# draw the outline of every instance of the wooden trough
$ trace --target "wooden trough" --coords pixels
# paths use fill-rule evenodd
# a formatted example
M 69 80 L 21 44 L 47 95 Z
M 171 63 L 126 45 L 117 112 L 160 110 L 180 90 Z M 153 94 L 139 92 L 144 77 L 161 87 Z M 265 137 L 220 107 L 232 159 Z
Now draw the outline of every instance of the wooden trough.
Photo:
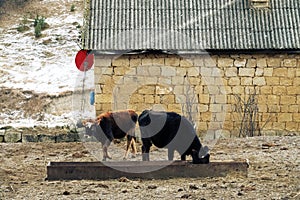
M 46 180 L 104 180 L 125 177 L 135 179 L 161 179 L 176 178 L 180 177 L 185 178 L 210 177 L 223 177 L 228 174 L 237 173 L 247 177 L 247 172 L 249 165 L 245 159 L 244 161 L 213 161 L 208 164 L 193 164 L 190 162 L 176 161 L 172 162 L 168 161 L 152 161 L 146 162 L 144 161 L 101 162 L 50 162 L 47 167 L 47 176 Z

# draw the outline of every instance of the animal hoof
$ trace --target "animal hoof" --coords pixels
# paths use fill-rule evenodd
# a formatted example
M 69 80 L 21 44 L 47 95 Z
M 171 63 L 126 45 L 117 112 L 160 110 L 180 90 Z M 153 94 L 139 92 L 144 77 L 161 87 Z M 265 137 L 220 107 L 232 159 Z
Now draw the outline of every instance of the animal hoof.
M 132 155 L 131 158 L 136 158 L 136 155 Z
M 127 160 L 127 158 L 125 157 L 123 157 L 123 160 Z

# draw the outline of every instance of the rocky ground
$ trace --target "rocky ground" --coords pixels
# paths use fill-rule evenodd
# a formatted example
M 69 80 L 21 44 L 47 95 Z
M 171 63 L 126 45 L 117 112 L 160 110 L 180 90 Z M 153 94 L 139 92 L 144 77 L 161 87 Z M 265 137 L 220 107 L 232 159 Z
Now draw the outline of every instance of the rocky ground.
M 164 180 L 131 180 L 125 177 L 118 179 L 103 181 L 91 181 L 87 180 L 75 181 L 46 181 L 46 166 L 49 161 L 97 161 L 86 144 L 81 142 L 73 143 L 0 143 L 0 199 L 121 199 L 174 199 L 178 198 L 195 199 L 294 199 L 300 199 L 300 136 L 275 136 L 273 137 L 262 137 L 227 139 L 220 139 L 211 151 L 212 160 L 242 159 L 249 159 L 250 165 L 247 177 L 231 174 L 226 177 L 212 178 L 180 178 Z M 112 155 L 114 160 L 121 160 L 124 152 L 125 143 L 121 142 L 120 144 L 113 144 L 109 150 Z M 151 159 L 158 159 L 162 156 L 166 158 L 166 152 L 162 150 L 154 150 Z M 135 160 L 141 159 L 140 153 Z

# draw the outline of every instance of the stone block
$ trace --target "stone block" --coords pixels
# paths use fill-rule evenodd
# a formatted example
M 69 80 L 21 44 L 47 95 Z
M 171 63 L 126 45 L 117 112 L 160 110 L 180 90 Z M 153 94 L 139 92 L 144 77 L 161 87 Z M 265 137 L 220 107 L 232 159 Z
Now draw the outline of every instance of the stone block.
M 245 67 L 246 65 L 246 61 L 248 60 L 244 59 L 238 58 L 234 60 L 234 66 L 237 67 Z
M 183 59 L 185 58 L 181 59 L 180 58 L 180 62 L 179 66 L 184 67 L 192 67 L 193 65 L 193 60 L 189 59 Z
M 297 59 L 284 59 L 283 62 L 283 66 L 286 67 L 297 67 Z
M 180 104 L 168 104 L 167 106 L 167 110 L 178 113 L 181 113 L 181 110 L 182 108 Z
M 258 58 L 257 57 L 256 62 L 257 67 L 263 68 L 267 67 L 267 59 L 265 58 Z
M 129 63 L 130 67 L 136 67 L 141 65 L 142 63 L 142 62 L 141 58 L 130 58 Z
M 280 98 L 280 104 L 284 105 L 288 105 L 295 104 L 296 102 L 296 98 L 295 96 L 287 95 L 282 95 Z
M 278 122 L 291 122 L 293 119 L 293 114 L 291 113 L 279 113 L 278 118 Z
M 0 143 L 4 142 L 5 130 L 0 130 Z
M 300 93 L 300 87 L 298 86 L 287 86 L 287 94 L 292 95 L 299 95 Z
M 266 81 L 266 84 L 270 86 L 274 86 L 279 85 L 279 77 L 265 77 Z
M 200 68 L 198 67 L 189 67 L 187 71 L 188 76 L 199 76 L 200 74 Z
M 268 67 L 281 67 L 281 59 L 279 58 L 269 58 L 268 57 L 267 62 Z
M 199 67 L 204 66 L 204 62 L 202 58 L 196 57 L 195 59 L 194 57 L 193 64 L 194 66 L 198 66 Z
M 165 62 L 164 62 L 166 66 L 179 66 L 180 64 L 180 58 L 175 56 L 173 56 L 165 58 Z
M 155 103 L 155 100 L 154 95 L 144 95 L 144 102 L 147 103 Z M 142 102 L 141 100 L 140 102 Z
M 297 68 L 296 71 L 296 77 L 300 77 L 300 68 Z M 299 62 L 300 64 L 300 61 Z
M 135 93 L 131 95 L 130 99 L 130 103 L 139 103 L 144 102 L 144 95 L 143 94 L 139 94 Z
M 226 68 L 225 71 L 225 76 L 228 77 L 236 77 L 237 75 L 237 68 L 233 67 L 229 68 Z
M 184 77 L 182 76 L 173 76 L 175 77 L 171 77 L 171 83 L 174 85 L 183 85 L 184 81 Z
M 161 98 L 161 102 L 164 104 L 171 104 L 175 103 L 175 96 L 172 94 L 166 94 L 168 95 L 163 95 Z
M 253 80 L 252 77 L 242 77 L 241 80 L 241 85 L 252 85 L 253 84 Z
M 293 113 L 293 121 L 298 122 L 299 124 L 300 120 L 300 113 L 299 112 L 297 113 Z M 300 128 L 300 127 L 299 126 L 299 128 Z
M 152 63 L 152 65 L 156 66 L 160 66 L 158 67 L 163 66 L 165 65 L 165 58 L 161 57 L 155 57 L 157 58 L 153 58 Z
M 150 72 L 148 71 L 150 71 L 150 67 L 148 66 L 141 66 L 137 67 L 137 75 L 144 76 L 150 76 Z
M 256 61 L 256 59 L 248 59 L 246 65 L 247 68 L 255 68 L 257 64 Z
M 293 84 L 295 86 L 300 86 L 300 77 L 296 77 L 295 79 L 294 77 Z
M 263 76 L 264 73 L 264 69 L 260 68 L 257 68 L 255 71 L 255 76 L 258 77 Z
M 207 112 L 208 110 L 208 105 L 203 104 L 199 104 L 201 105 L 198 105 L 198 111 L 201 112 Z
M 184 88 L 184 86 L 180 85 L 175 85 L 174 88 L 173 92 L 177 95 L 179 94 L 183 94 Z
M 263 70 L 263 74 L 266 78 L 267 77 L 273 76 L 273 68 L 264 68 Z
M 153 66 L 149 67 L 149 75 L 152 76 L 160 76 L 161 74 L 161 68 L 158 66 Z
M 286 128 L 284 128 L 288 131 L 298 131 L 299 129 L 298 130 L 299 124 L 298 122 L 286 122 Z
M 240 79 L 239 77 L 231 77 L 230 79 L 229 77 L 228 84 L 230 86 L 237 86 L 241 84 Z
M 275 129 L 280 130 L 284 130 L 285 128 L 286 123 L 284 122 L 272 122 L 272 128 Z
M 141 94 L 154 94 L 156 87 L 155 85 L 147 85 L 143 87 L 138 90 L 138 93 Z
M 96 93 L 95 98 L 98 103 L 108 103 L 112 102 L 113 97 L 112 94 L 97 94 Z
M 185 83 L 187 86 L 187 84 L 195 86 L 200 84 L 201 83 L 201 79 L 197 77 L 189 77 L 188 79 L 189 83 Z
M 212 115 L 212 113 L 210 112 L 200 112 L 200 117 L 201 121 L 206 122 L 207 122 L 211 121 Z
M 231 58 L 218 58 L 217 62 L 217 66 L 220 67 L 233 67 L 234 60 Z
M 77 133 L 73 133 L 69 132 L 70 133 L 65 134 L 67 133 L 57 134 L 56 137 L 56 142 L 76 142 L 80 141 L 79 135 Z
M 95 59 L 95 64 L 93 65 L 98 66 L 106 66 L 104 67 L 111 66 L 112 64 L 112 60 L 109 58 L 101 57 L 103 58 L 96 56 Z
M 151 66 L 152 64 L 152 59 L 150 58 L 143 58 L 142 61 L 142 65 Z
M 293 79 L 286 77 L 280 77 L 280 85 L 288 86 L 293 85 Z
M 22 140 L 22 134 L 20 130 L 12 129 L 8 129 L 5 131 L 4 140 L 7 143 L 14 143 L 21 142 Z
M 300 113 L 299 110 L 300 112 L 300 105 L 298 104 L 294 105 L 289 105 L 289 108 L 288 112 L 295 113 Z
M 22 141 L 23 143 L 34 142 L 38 142 L 38 136 L 34 134 L 24 134 L 23 132 L 22 137 Z
M 287 68 L 274 68 L 273 72 L 273 76 L 278 77 L 287 77 L 287 72 L 288 72 Z
M 125 75 L 128 69 L 127 67 L 121 66 L 117 66 L 119 67 L 114 67 L 114 74 L 116 75 L 120 75 L 118 76 L 122 75 L 121 76 Z
M 205 77 L 211 77 L 212 73 L 212 68 L 210 67 L 201 67 L 200 70 L 202 76 Z
M 287 73 L 287 77 L 292 78 L 294 78 L 296 75 L 296 68 L 287 68 L 288 72 Z
M 262 86 L 260 89 L 260 94 L 272 94 L 272 87 L 268 86 Z M 276 94 L 278 93 L 273 93 Z
M 156 94 L 170 94 L 172 91 L 172 87 L 166 87 L 160 86 L 156 86 L 154 89 Z M 155 92 L 151 93 L 152 94 Z
M 239 73 L 238 71 L 239 76 L 253 77 L 255 72 L 255 69 L 253 68 L 239 68 Z
M 160 70 L 162 70 L 161 75 L 164 76 L 169 77 L 176 76 L 176 69 L 173 67 L 165 66 Z
M 207 55 L 208 56 L 204 56 L 203 63 L 204 61 L 204 66 L 209 67 L 216 67 L 217 65 L 217 60 L 218 58 L 213 56 Z
M 273 105 L 275 104 L 276 105 L 280 104 L 279 103 L 279 96 L 275 95 L 268 95 L 267 99 L 267 103 Z
M 245 90 L 244 92 L 244 87 L 242 86 L 233 86 L 232 89 L 232 93 L 235 94 L 244 94 Z
M 199 102 L 202 104 L 209 104 L 210 102 L 210 95 L 208 94 L 200 94 L 199 97 Z
M 113 59 L 112 62 L 112 66 L 118 66 L 116 67 L 121 66 L 127 66 L 125 67 L 129 66 L 129 59 L 127 58 L 118 57 L 120 58 Z
M 253 80 L 253 85 L 262 86 L 266 85 L 266 82 L 264 77 L 254 77 Z
M 274 86 L 273 89 L 273 94 L 276 95 L 285 95 L 287 93 L 286 88 L 285 86 Z
M 48 143 L 56 142 L 56 135 L 44 134 L 39 134 L 37 135 L 38 139 L 38 142 L 50 142 Z
M 172 83 L 172 79 L 171 79 L 168 77 L 159 77 L 158 80 L 159 85 L 160 84 L 167 85 L 171 85 Z
M 268 111 L 268 106 L 265 104 L 258 104 L 258 108 L 259 112 L 267 113 L 266 112 Z
M 208 127 L 207 126 L 207 122 L 198 122 L 197 125 L 198 130 L 202 130 L 206 131 Z
M 223 112 L 223 109 L 222 104 L 210 104 L 209 109 L 210 112 L 217 112 L 218 113 Z

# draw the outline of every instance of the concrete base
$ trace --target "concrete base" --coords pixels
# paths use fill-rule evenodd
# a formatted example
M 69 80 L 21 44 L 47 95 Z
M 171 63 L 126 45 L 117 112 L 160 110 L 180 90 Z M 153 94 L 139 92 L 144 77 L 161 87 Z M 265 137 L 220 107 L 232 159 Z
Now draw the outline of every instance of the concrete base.
M 180 177 L 185 178 L 210 177 L 223 177 L 231 173 L 239 173 L 240 175 L 247 176 L 247 170 L 250 164 L 246 161 L 213 161 L 208 164 L 193 164 L 190 162 L 176 161 L 172 162 L 166 161 L 144 161 L 102 162 L 50 162 L 47 167 L 47 180 L 80 180 L 84 179 L 89 180 L 104 180 L 125 177 L 133 179 L 161 179 L 176 178 Z

